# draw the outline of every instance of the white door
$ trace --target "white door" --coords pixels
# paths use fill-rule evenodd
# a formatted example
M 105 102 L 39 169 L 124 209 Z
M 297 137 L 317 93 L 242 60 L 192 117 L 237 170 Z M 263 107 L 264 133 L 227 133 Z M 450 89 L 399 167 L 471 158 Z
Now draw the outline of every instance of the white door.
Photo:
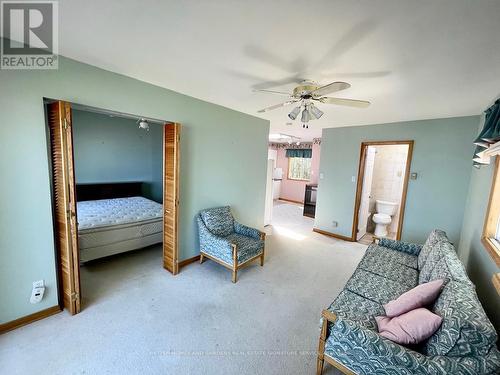
M 376 152 L 376 148 L 372 146 L 368 146 L 365 155 L 365 167 L 363 179 L 363 185 L 361 197 L 359 213 L 358 218 L 358 227 L 357 240 L 359 240 L 362 236 L 366 234 L 366 230 L 369 216 L 370 214 L 369 210 L 370 204 L 372 182 L 374 165 Z
M 272 159 L 268 159 L 267 168 L 266 187 L 265 206 L 265 210 L 264 225 L 270 225 L 272 220 L 273 200 L 273 179 L 272 179 L 274 167 L 274 162 Z

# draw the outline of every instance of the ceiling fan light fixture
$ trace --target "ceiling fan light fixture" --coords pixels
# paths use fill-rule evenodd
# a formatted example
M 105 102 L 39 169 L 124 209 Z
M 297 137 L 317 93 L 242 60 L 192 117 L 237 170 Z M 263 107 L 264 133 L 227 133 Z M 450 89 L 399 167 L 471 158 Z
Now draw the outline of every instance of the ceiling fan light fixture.
M 301 107 L 300 106 L 296 106 L 288 115 L 288 117 L 293 120 L 295 120 L 299 114 L 300 112 Z
M 315 106 L 311 104 L 309 108 L 309 111 L 315 119 L 319 119 L 324 113 L 324 112 L 320 110 L 320 109 Z
M 302 113 L 301 120 L 303 123 L 307 123 L 310 119 L 311 121 L 311 114 L 308 108 L 306 107 L 303 111 Z

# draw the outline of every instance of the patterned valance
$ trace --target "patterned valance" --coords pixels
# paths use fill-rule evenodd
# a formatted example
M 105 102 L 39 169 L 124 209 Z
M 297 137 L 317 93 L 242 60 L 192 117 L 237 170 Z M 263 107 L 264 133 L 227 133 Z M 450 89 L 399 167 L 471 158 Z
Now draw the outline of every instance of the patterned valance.
M 287 149 L 286 152 L 286 157 L 289 158 L 312 158 L 312 149 L 308 148 L 310 149 Z
M 478 167 L 482 164 L 489 164 L 489 157 L 486 156 L 488 149 L 495 143 L 500 141 L 500 99 L 497 99 L 493 105 L 485 111 L 485 121 L 483 129 L 473 143 L 477 146 L 474 153 L 473 162 L 474 166 Z
M 313 145 L 321 145 L 321 138 L 314 138 L 312 142 L 302 142 L 298 145 L 297 146 L 296 142 L 292 142 L 291 144 L 287 142 L 283 143 L 270 142 L 268 146 L 274 149 L 308 149 L 312 148 Z

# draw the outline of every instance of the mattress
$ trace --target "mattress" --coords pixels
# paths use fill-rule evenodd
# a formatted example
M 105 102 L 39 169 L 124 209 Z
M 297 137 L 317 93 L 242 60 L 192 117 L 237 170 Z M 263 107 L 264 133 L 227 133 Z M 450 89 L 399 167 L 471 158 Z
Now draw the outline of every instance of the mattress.
M 163 223 L 163 212 L 162 205 L 143 197 L 132 197 L 128 198 L 121 198 L 86 201 L 82 201 L 77 203 L 80 256 L 81 261 L 86 261 L 151 245 L 162 241 Z

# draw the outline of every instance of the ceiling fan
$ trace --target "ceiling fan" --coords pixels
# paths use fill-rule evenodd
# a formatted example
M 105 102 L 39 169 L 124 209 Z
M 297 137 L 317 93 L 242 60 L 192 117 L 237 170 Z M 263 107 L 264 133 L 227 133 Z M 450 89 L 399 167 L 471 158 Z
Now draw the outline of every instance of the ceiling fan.
M 267 107 L 258 111 L 260 113 L 266 112 L 293 104 L 299 103 L 288 115 L 290 119 L 295 120 L 302 110 L 301 120 L 304 128 L 309 128 L 307 123 L 311 120 L 318 119 L 325 113 L 315 106 L 315 102 L 347 106 L 358 108 L 365 108 L 369 106 L 370 102 L 362 100 L 358 100 L 342 98 L 327 97 L 326 95 L 349 88 L 351 85 L 345 82 L 335 82 L 322 86 L 313 81 L 305 80 L 300 83 L 299 86 L 295 87 L 292 93 L 270 90 L 253 90 L 256 92 L 262 92 L 280 95 L 289 97 L 289 100 L 282 103 Z

